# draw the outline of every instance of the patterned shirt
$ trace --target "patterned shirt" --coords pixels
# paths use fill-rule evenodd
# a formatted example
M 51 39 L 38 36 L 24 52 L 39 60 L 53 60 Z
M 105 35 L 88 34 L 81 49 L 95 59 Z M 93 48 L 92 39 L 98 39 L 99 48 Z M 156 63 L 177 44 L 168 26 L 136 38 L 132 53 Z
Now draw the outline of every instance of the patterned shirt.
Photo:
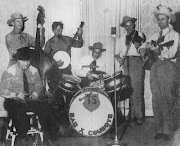
M 8 96 L 12 94 L 10 93 L 19 93 L 23 92 L 24 89 L 23 84 L 23 70 L 20 68 L 18 63 L 17 63 L 6 69 L 2 76 L 0 84 L 0 95 L 4 95 Z M 42 91 L 43 87 L 40 76 L 39 75 L 38 71 L 35 67 L 31 66 L 29 66 L 29 67 L 25 72 L 29 86 L 29 93 L 33 93 L 33 92 L 37 93 L 37 97 Z
M 9 52 L 10 56 L 10 59 L 12 59 L 12 56 L 16 53 L 17 49 L 24 47 L 35 47 L 35 38 L 34 38 L 30 35 L 26 33 L 20 32 L 22 33 L 18 33 L 13 30 L 13 31 L 6 35 L 5 39 L 7 48 Z

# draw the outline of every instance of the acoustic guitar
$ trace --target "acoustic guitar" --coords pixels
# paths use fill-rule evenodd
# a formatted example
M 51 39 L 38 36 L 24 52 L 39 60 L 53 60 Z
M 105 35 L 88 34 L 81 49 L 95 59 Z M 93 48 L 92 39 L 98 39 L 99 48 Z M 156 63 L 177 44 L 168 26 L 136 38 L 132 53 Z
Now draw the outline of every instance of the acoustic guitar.
M 54 60 L 57 62 L 59 70 L 60 69 L 64 69 L 69 66 L 69 65 L 71 61 L 70 55 L 65 51 L 57 51 L 53 56 Z M 73 40 L 70 46 L 74 46 L 73 45 L 78 36 L 78 31 L 77 31 L 74 36 L 73 39 Z M 83 28 L 84 24 L 84 22 L 81 22 L 80 26 L 79 27 L 79 28 Z
M 147 70 L 150 70 L 152 66 L 158 59 L 158 55 L 153 51 L 149 49 L 148 49 L 142 59 L 143 64 L 142 67 Z M 163 47 L 167 47 L 168 48 L 174 44 L 174 40 L 171 40 L 171 41 L 163 43 L 164 44 L 156 44 L 156 43 L 155 41 L 151 41 L 151 42 L 154 46 L 158 45 L 161 52 L 163 49 Z

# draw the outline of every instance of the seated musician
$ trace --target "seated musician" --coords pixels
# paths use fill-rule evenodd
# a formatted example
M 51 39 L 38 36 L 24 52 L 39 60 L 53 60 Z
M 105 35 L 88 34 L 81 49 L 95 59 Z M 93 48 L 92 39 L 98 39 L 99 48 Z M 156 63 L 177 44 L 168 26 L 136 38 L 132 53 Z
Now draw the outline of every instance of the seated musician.
M 145 41 L 145 35 L 142 33 L 135 30 L 136 23 L 135 25 L 135 23 L 137 19 L 136 18 L 132 18 L 128 16 L 123 16 L 123 22 L 119 25 L 124 28 L 125 28 L 126 32 L 126 33 L 116 40 L 116 53 L 115 57 L 118 62 L 119 62 L 121 68 L 123 66 L 124 74 L 130 76 L 131 81 L 131 85 L 133 89 L 133 92 L 130 98 L 130 111 L 129 118 L 136 122 L 137 126 L 143 124 L 143 113 L 142 109 L 143 103 L 143 95 L 142 97 L 143 89 L 142 87 L 143 83 L 143 71 L 141 58 L 139 52 L 138 54 L 138 49 L 141 44 Z
M 61 22 L 53 22 L 52 26 L 52 30 L 54 34 L 54 36 L 47 41 L 45 47 L 44 51 L 48 54 L 53 57 L 58 51 L 62 51 L 58 53 L 60 58 L 57 62 L 60 69 L 60 73 L 65 74 L 67 74 L 72 75 L 71 68 L 71 64 L 70 64 L 65 68 L 63 68 L 63 66 L 66 62 L 63 61 L 68 61 L 68 59 L 63 60 L 59 60 L 64 56 L 60 56 L 65 54 L 62 52 L 66 52 L 66 55 L 67 53 L 70 58 L 71 56 L 71 47 L 81 48 L 83 45 L 83 41 L 82 34 L 83 32 L 81 28 L 79 28 L 77 33 L 78 35 L 78 40 L 75 39 L 68 36 L 66 36 L 62 35 L 64 24 Z
M 6 69 L 2 76 L 2 78 L 0 84 L 0 92 L 1 98 L 5 98 L 4 104 L 4 108 L 6 109 L 8 113 L 8 117 L 13 120 L 13 123 L 16 129 L 18 135 L 17 138 L 16 143 L 18 146 L 21 145 L 26 145 L 27 141 L 26 140 L 26 134 L 29 128 L 29 120 L 26 114 L 27 111 L 31 111 L 38 115 L 44 134 L 47 138 L 52 139 L 55 137 L 60 129 L 58 123 L 58 122 L 52 110 L 49 106 L 46 100 L 43 101 L 43 97 L 46 97 L 43 93 L 43 87 L 42 82 L 37 69 L 30 65 L 31 49 L 27 47 L 17 49 L 17 53 L 12 56 L 17 62 L 17 63 L 13 65 Z M 42 100 L 40 103 L 41 98 Z
M 10 59 L 8 67 L 16 63 L 16 60 L 15 60 L 11 57 L 16 53 L 17 49 L 24 47 L 35 47 L 35 38 L 34 38 L 29 34 L 23 32 L 25 28 L 25 22 L 28 20 L 27 17 L 21 16 L 23 15 L 18 12 L 16 12 L 12 14 L 10 19 L 7 22 L 7 23 L 9 26 L 13 26 L 13 28 L 12 32 L 8 33 L 5 38 L 6 44 L 9 54 Z M 39 24 L 38 27 L 42 33 L 40 34 L 44 35 L 44 28 L 41 26 L 44 24 Z M 41 47 L 43 47 L 45 39 L 44 37 L 40 37 L 42 38 L 40 42 L 41 42 Z
M 153 64 L 151 64 L 150 73 L 150 86 L 152 94 L 152 102 L 153 110 L 155 121 L 156 135 L 154 136 L 154 140 L 158 140 L 162 139 L 166 141 L 170 140 L 174 131 L 174 121 L 172 111 L 176 104 L 176 95 L 178 82 L 177 66 L 176 62 L 177 54 L 179 46 L 179 34 L 173 30 L 174 29 L 170 26 L 170 22 L 175 22 L 176 18 L 172 13 L 172 10 L 169 8 L 161 5 L 160 4 L 154 12 L 154 15 L 157 20 L 157 23 L 160 29 L 160 31 L 151 36 L 146 43 L 143 44 L 139 49 L 139 51 L 144 58 L 146 58 L 145 56 L 153 57 Z M 152 56 L 147 55 L 151 52 Z
M 81 82 L 81 86 L 84 87 L 93 85 L 94 81 L 99 80 L 105 72 L 105 62 L 102 57 L 102 52 L 106 51 L 103 48 L 103 47 L 102 43 L 98 42 L 96 43 L 94 43 L 93 46 L 89 46 L 89 48 L 92 52 L 92 54 L 87 56 L 85 56 L 80 60 L 80 64 L 78 66 L 76 71 L 76 75 L 82 78 Z

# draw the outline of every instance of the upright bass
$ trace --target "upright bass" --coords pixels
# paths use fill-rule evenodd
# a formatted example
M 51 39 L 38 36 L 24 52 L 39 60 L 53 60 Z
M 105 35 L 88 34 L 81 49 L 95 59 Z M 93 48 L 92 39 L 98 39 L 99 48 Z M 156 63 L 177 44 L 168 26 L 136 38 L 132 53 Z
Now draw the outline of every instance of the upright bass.
M 45 22 L 44 17 L 45 19 L 45 11 L 43 7 L 42 6 L 38 6 L 37 10 L 39 11 L 37 18 L 37 27 L 36 36 L 35 47 L 34 51 L 30 60 L 31 64 L 38 69 L 40 75 L 42 79 L 44 87 L 46 88 L 48 82 L 53 81 L 50 83 L 54 83 L 49 87 L 55 88 L 58 86 L 59 80 L 59 70 L 56 61 L 50 56 L 43 51 L 42 48 L 44 44 L 43 40 L 45 40 L 44 35 L 45 30 L 43 26 Z M 38 27 L 39 25 L 43 27 L 41 28 Z

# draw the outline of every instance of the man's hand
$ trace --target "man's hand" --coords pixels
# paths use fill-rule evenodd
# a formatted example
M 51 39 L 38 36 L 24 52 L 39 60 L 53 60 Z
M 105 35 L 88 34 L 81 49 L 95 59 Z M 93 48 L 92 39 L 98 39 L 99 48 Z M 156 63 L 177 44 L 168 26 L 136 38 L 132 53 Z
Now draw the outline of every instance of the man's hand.
M 152 43 L 152 47 L 149 49 L 151 50 L 158 55 L 160 55 L 161 52 L 158 45 L 154 46 Z
M 78 28 L 77 34 L 79 35 L 77 36 L 81 36 L 83 33 L 83 29 L 82 28 Z
M 60 60 L 58 62 L 57 60 L 58 67 L 59 67 L 63 66 L 64 62 L 65 61 Z
M 140 46 L 140 43 L 136 42 L 134 42 L 134 45 L 137 50 Z
M 116 54 L 115 57 L 116 60 L 120 63 L 121 63 L 122 59 L 120 56 Z
M 37 92 L 36 95 L 34 91 L 31 95 L 30 93 L 29 99 L 34 100 L 38 100 Z
M 87 73 L 86 76 L 88 79 L 92 81 L 94 78 L 94 77 L 91 73 Z
M 27 94 L 23 92 L 19 93 L 18 93 L 16 97 L 20 100 L 24 102 L 26 102 L 24 98 Z

